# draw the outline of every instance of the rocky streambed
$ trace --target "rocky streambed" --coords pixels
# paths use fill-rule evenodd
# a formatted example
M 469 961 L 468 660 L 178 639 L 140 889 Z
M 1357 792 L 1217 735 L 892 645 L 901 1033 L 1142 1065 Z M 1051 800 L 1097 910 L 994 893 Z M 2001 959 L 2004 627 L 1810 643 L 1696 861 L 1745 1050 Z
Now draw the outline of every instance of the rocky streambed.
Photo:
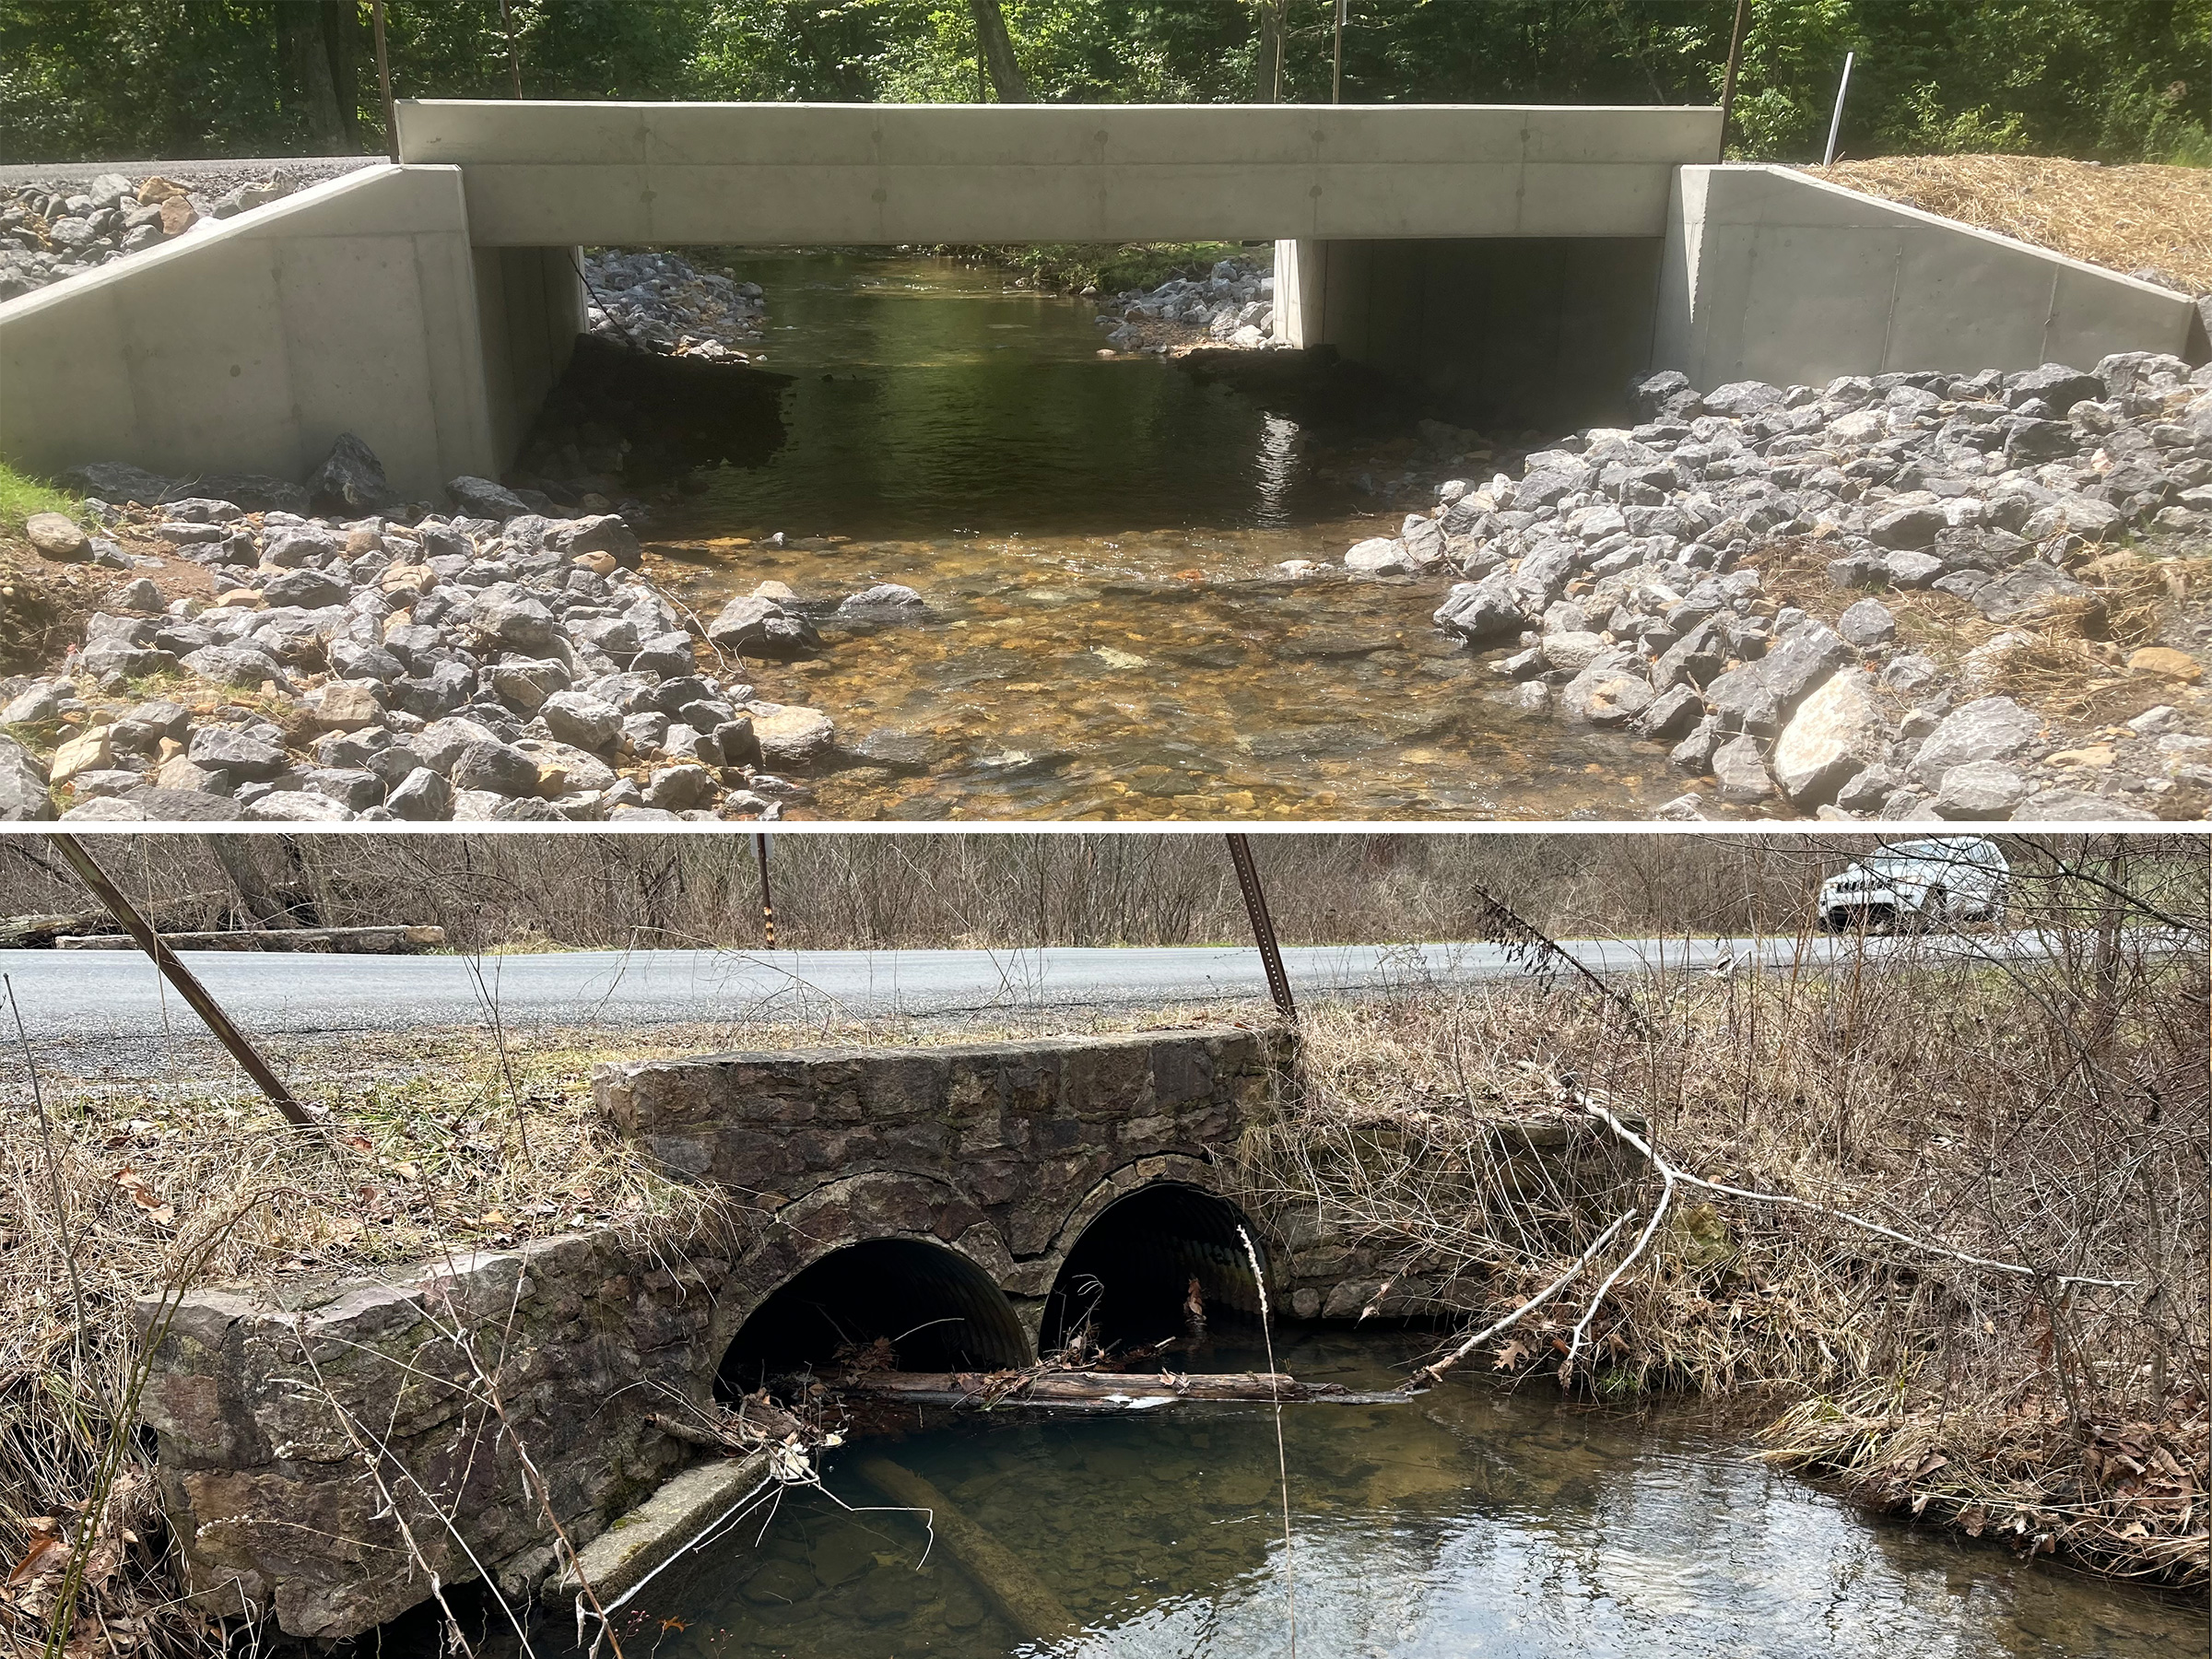
M 1659 815 L 1692 818 L 1714 803 L 1839 818 L 2070 819 L 2202 816 L 2212 800 L 2212 724 L 2203 690 L 2212 529 L 2212 371 L 2159 354 L 2127 353 L 2079 369 L 1843 376 L 1820 388 L 1739 382 L 1700 393 L 1677 373 L 1653 375 L 1634 389 L 1641 422 L 1630 429 L 1589 429 L 1527 455 L 1520 476 L 1443 481 L 1434 506 L 1342 556 L 1347 570 L 1373 577 L 1448 571 L 1463 577 L 1434 613 L 1435 624 L 1487 653 L 1518 704 L 1570 724 L 1660 743 L 1694 785 Z
M 147 567 L 113 591 L 58 673 L 0 680 L 0 818 L 77 820 L 240 819 L 274 822 L 771 818 L 807 789 L 780 774 L 824 754 L 836 734 L 827 714 L 758 699 L 745 676 L 744 647 L 772 654 L 807 631 L 773 604 L 751 600 L 701 627 L 638 571 L 643 556 L 629 523 L 612 512 L 557 516 L 488 479 L 456 478 L 441 512 L 399 503 L 365 445 L 347 438 L 298 495 L 318 513 L 208 496 L 123 466 L 81 469 L 92 534 L 58 513 L 32 519 L 29 538 L 44 558 Z

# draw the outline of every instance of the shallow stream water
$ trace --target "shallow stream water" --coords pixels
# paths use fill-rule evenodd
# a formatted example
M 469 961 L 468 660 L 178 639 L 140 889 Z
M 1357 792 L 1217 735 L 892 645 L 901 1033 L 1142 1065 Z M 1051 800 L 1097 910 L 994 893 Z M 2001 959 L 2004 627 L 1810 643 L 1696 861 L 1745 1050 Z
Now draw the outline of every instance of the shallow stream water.
M 655 527 L 655 573 L 705 618 L 729 596 L 772 578 L 819 605 L 887 581 L 916 588 L 932 606 L 925 621 L 872 629 L 823 624 L 830 648 L 810 663 L 760 665 L 749 677 L 763 697 L 824 708 L 864 762 L 822 776 L 805 816 L 855 818 L 1535 818 L 1641 817 L 1684 789 L 1658 745 L 1571 730 L 1512 708 L 1485 661 L 1439 634 L 1428 620 L 1449 581 L 1288 577 L 1276 567 L 1293 558 L 1333 563 L 1354 540 L 1394 531 L 1399 514 L 1346 482 L 1388 432 L 1296 420 L 1263 399 L 1151 357 L 1102 357 L 1092 305 L 1015 288 L 1003 271 L 914 255 L 735 252 L 728 265 L 769 294 L 765 366 L 795 377 L 783 400 L 788 440 L 763 465 L 723 468 Z
M 1290 1406 L 1282 1416 L 1295 1524 L 1286 1560 L 1272 1421 L 1265 1406 L 1179 1407 L 1169 1413 L 984 1424 L 971 1419 L 832 1453 L 824 1492 L 795 1490 L 653 1583 L 617 1619 L 626 1653 L 668 1659 L 870 1659 L 1043 1654 L 1187 1659 L 1256 1659 L 1287 1652 L 1287 1592 L 1294 1579 L 1300 1652 L 1330 1659 L 1434 1659 L 1490 1653 L 1523 1659 L 1799 1659 L 1806 1654 L 1919 1659 L 2160 1659 L 2204 1651 L 2203 1606 L 2015 1559 L 1997 1547 L 1872 1516 L 1750 1459 L 1741 1436 L 1696 1406 L 1665 1404 L 1638 1414 L 1568 1404 L 1542 1386 L 1507 1394 L 1479 1381 L 1452 1382 L 1406 1406 Z M 941 1538 L 933 1545 L 918 1515 L 890 1510 L 849 1465 L 882 1454 L 923 1477 L 1036 1575 L 1081 1626 L 1078 1635 L 1038 1645 L 1006 1621 Z M 1300 1379 L 1392 1387 L 1419 1339 L 1325 1333 L 1295 1339 L 1277 1360 Z M 1258 1368 L 1259 1355 L 1221 1347 L 1201 1369 Z

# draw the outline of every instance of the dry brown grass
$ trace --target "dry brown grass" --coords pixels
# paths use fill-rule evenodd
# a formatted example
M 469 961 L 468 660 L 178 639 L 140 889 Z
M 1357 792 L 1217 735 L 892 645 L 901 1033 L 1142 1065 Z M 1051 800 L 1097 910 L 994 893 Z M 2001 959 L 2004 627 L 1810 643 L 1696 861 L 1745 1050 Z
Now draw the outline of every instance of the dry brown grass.
M 1563 1078 L 1645 1129 L 1664 1156 L 1689 1172 L 1853 1213 L 1947 1249 L 2033 1267 L 2036 1276 L 1995 1272 L 1874 1237 L 1828 1213 L 1684 1194 L 1653 1244 L 1596 1306 L 1574 1385 L 1616 1397 L 1654 1387 L 1778 1388 L 1806 1402 L 1778 1425 L 1778 1462 L 1840 1475 L 1852 1491 L 2108 1570 L 2198 1585 L 2207 1581 L 2208 1516 L 2200 1457 L 2212 1371 L 2204 1194 L 2211 1155 L 2200 963 L 2105 957 L 2077 935 L 2052 963 L 2002 970 L 1971 957 L 1850 962 L 1839 974 L 1693 975 L 1643 990 L 1658 1037 L 1635 1042 L 1589 1002 L 1533 993 L 1432 991 L 1309 1014 L 1294 1114 L 1250 1147 L 1253 1186 L 1284 1206 L 1318 1204 L 1324 1229 L 1376 1253 L 1377 1267 L 1488 1324 L 1551 1280 L 1624 1208 L 1649 1218 L 1659 1182 L 1618 1140 L 1571 1104 Z M 1566 1294 L 1467 1359 L 1469 1369 L 1529 1380 L 1555 1378 L 1615 1244 Z M 1560 1144 L 1538 1170 L 1500 1152 L 1500 1135 L 1548 1123 Z M 2085 1450 L 2110 1441 L 2150 1447 L 2151 1472 L 2100 1463 Z M 2079 1285 L 2054 1295 L 2044 1274 L 2131 1279 L 2125 1289 Z M 2028 1442 L 2076 1449 L 2028 1457 Z
M 1801 169 L 1813 177 L 1996 232 L 2082 261 L 2127 274 L 2147 273 L 2151 279 L 2191 295 L 2212 290 L 2212 170 L 2159 165 L 2104 166 L 2092 162 L 2026 156 L 1953 155 L 1881 158 Z

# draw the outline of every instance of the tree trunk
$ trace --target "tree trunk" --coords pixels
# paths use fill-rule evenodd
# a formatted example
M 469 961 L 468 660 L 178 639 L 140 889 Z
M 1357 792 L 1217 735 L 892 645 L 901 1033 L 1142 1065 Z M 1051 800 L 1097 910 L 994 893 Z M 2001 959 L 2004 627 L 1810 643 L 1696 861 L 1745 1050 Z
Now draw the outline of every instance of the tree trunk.
M 322 6 L 318 4 L 294 4 L 277 6 L 278 27 L 283 55 L 304 117 L 308 138 L 316 154 L 336 153 L 345 140 Z
M 999 103 L 1027 103 L 1034 100 L 1018 64 L 1000 8 L 999 0 L 968 0 L 974 19 L 982 55 Z
M 325 52 L 329 65 L 338 119 L 338 153 L 359 154 L 358 57 L 360 29 L 358 5 L 352 0 L 320 0 Z
M 253 839 L 213 836 L 206 838 L 206 845 L 232 884 L 245 911 L 263 927 L 289 928 L 298 924 L 287 898 L 264 875 L 254 855 Z
M 1284 46 L 1285 0 L 1260 0 L 1257 9 L 1257 46 L 1255 52 L 1253 101 L 1259 103 L 1281 102 Z

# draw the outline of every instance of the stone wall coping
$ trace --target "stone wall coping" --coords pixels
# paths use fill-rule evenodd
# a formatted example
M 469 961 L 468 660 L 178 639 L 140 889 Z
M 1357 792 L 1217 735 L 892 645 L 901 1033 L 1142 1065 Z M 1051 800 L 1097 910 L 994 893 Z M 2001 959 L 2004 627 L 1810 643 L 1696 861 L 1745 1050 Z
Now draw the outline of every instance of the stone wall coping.
M 1202 1043 L 1232 1038 L 1265 1040 L 1266 1033 L 1252 1027 L 1220 1026 L 1135 1032 L 1077 1033 L 963 1043 L 926 1045 L 843 1045 L 803 1050 L 733 1051 L 653 1060 L 600 1062 L 594 1067 L 594 1077 L 633 1076 L 646 1071 L 745 1065 L 800 1069 L 819 1065 L 846 1065 L 857 1063 L 1015 1058 L 1100 1049 L 1149 1048 L 1168 1043 Z

